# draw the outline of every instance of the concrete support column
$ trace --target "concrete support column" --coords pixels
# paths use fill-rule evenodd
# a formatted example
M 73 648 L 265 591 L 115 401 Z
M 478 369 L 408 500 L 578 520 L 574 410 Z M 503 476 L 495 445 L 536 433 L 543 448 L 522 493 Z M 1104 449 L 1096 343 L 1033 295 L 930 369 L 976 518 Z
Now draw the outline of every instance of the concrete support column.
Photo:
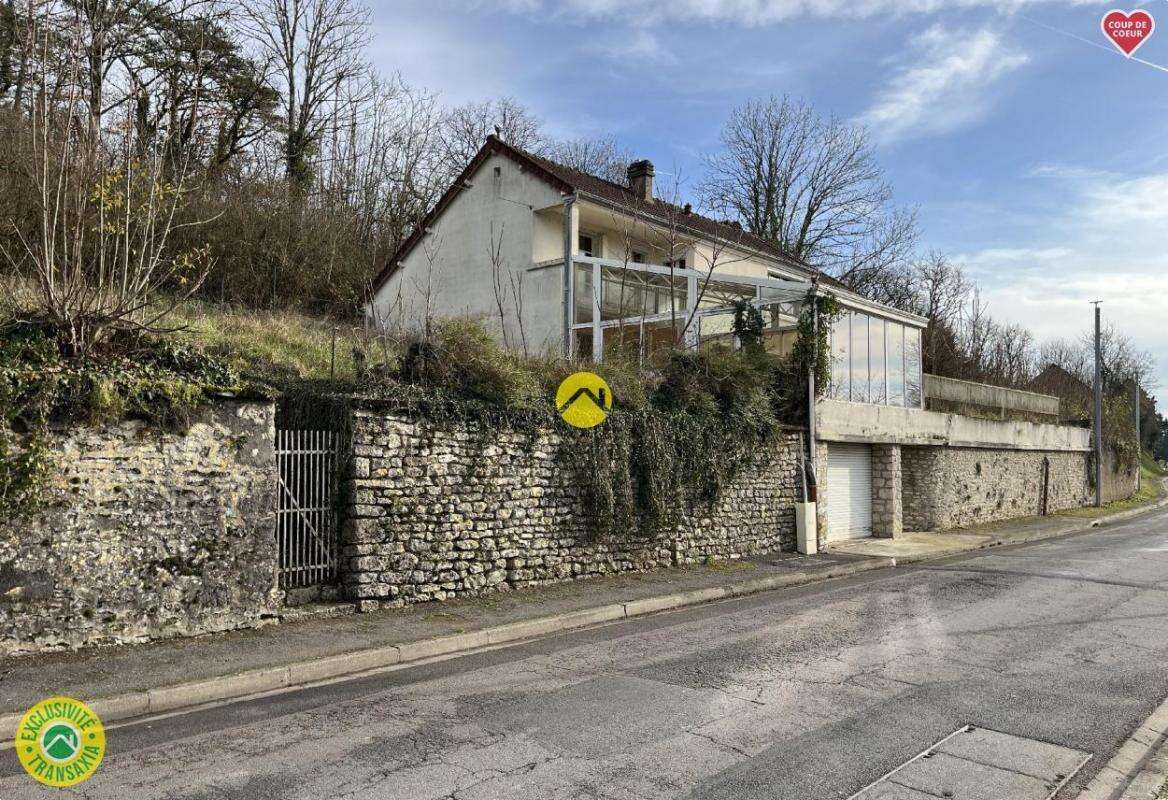
M 820 441 L 815 445 L 817 466 L 816 472 L 817 482 L 817 531 L 818 547 L 821 553 L 827 546 L 827 479 L 828 443 Z
M 873 444 L 872 449 L 872 532 L 875 537 L 892 538 L 903 534 L 902 485 L 902 454 L 900 445 L 892 444 Z

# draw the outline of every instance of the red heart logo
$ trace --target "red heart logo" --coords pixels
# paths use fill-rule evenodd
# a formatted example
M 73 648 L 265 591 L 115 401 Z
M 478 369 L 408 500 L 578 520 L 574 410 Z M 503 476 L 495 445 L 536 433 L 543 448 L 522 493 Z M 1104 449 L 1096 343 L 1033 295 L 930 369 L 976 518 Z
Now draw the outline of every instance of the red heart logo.
M 1137 10 L 1129 13 L 1119 10 L 1111 10 L 1104 15 L 1101 22 L 1103 32 L 1114 45 L 1126 56 L 1130 57 L 1153 33 L 1155 26 L 1153 17 L 1147 11 Z

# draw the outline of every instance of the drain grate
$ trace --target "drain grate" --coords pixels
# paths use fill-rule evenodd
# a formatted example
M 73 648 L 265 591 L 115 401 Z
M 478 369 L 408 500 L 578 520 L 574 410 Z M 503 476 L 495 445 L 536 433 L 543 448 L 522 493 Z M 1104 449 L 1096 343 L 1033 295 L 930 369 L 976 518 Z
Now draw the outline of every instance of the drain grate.
M 1035 800 L 1049 800 L 1092 757 L 1088 753 L 1044 742 L 966 725 L 941 740 L 928 749 L 852 796 L 849 800 Z

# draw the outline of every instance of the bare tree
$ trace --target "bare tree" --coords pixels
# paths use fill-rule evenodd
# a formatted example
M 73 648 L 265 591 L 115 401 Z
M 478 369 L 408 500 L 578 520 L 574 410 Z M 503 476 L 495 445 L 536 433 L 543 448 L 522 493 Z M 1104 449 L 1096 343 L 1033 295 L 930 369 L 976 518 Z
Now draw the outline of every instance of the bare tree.
M 495 235 L 495 226 L 492 221 L 490 231 L 490 243 L 488 249 L 488 256 L 491 263 L 492 273 L 492 284 L 503 342 L 505 347 L 510 349 L 510 344 L 507 321 L 508 292 L 511 284 L 505 278 L 508 267 L 502 253 L 505 230 L 505 226 L 500 226 L 498 236 Z
M 524 309 L 524 279 L 525 273 L 521 270 L 512 270 L 509 274 L 509 280 L 511 288 L 511 294 L 514 306 L 521 348 L 525 358 L 529 356 L 529 349 L 528 340 L 526 335 Z
M 528 355 L 528 347 L 525 329 L 523 303 L 523 274 L 521 270 L 512 269 L 503 254 L 505 226 L 500 224 L 497 237 L 493 221 L 490 230 L 490 242 L 488 253 L 492 271 L 492 285 L 503 343 L 506 348 L 511 349 L 513 345 L 507 322 L 509 313 L 514 314 L 520 347 L 524 355 Z
M 612 136 L 594 138 L 584 137 L 571 139 L 551 140 L 542 148 L 542 154 L 552 160 L 585 173 L 597 176 L 618 184 L 625 185 L 627 178 L 627 167 L 634 159 L 631 152 L 619 146 Z
M 964 308 L 973 286 L 961 269 L 940 252 L 934 251 L 912 264 L 911 273 L 916 296 L 912 310 L 928 318 L 930 322 L 924 336 L 923 355 L 927 369 L 934 370 L 946 359 L 953 360 L 957 355 L 957 344 L 955 334 Z
M 418 276 L 413 279 L 416 291 L 420 294 L 423 302 L 423 335 L 428 340 L 432 338 L 435 330 L 435 303 L 437 291 L 435 284 L 436 278 L 440 280 L 442 275 L 436 275 L 438 260 L 442 245 L 442 240 L 439 234 L 424 236 L 422 240 L 423 253 L 426 260 L 426 270 L 424 276 Z
M 471 102 L 449 110 L 443 120 L 441 138 L 446 170 L 450 175 L 457 175 L 481 148 L 488 136 L 497 131 L 503 140 L 518 148 L 531 151 L 539 150 L 545 140 L 540 121 L 529 109 L 512 97 L 501 97 L 481 102 Z
M 243 26 L 266 60 L 273 64 L 273 79 L 282 97 L 281 128 L 283 139 L 282 157 L 286 177 L 299 187 L 306 188 L 311 181 L 313 159 L 330 127 L 336 123 L 337 99 L 342 89 L 366 75 L 365 48 L 368 41 L 369 12 L 355 0 L 243 0 Z
M 165 163 L 166 147 L 142 150 L 128 118 L 120 125 L 123 134 L 112 152 L 98 129 L 78 121 L 86 116 L 82 81 L 71 80 L 72 91 L 62 109 L 53 108 L 42 98 L 28 128 L 29 179 L 37 199 L 38 218 L 31 232 L 16 229 L 21 251 L 3 246 L 3 256 L 14 270 L 27 271 L 37 290 L 37 310 L 57 324 L 62 348 L 81 355 L 116 329 L 153 330 L 172 309 L 198 289 L 208 270 L 206 249 L 175 252 L 168 246 L 177 211 L 185 198 L 185 165 Z M 83 46 L 78 46 L 73 74 L 81 73 Z
M 736 109 L 721 131 L 722 151 L 707 158 L 708 177 L 700 191 L 708 203 L 728 209 L 749 231 L 777 242 L 788 255 L 807 261 L 860 286 L 873 284 L 876 274 L 906 257 L 916 239 L 916 227 L 913 212 L 891 209 L 892 194 L 863 131 L 832 118 L 821 119 L 809 105 L 783 96 L 751 101 Z

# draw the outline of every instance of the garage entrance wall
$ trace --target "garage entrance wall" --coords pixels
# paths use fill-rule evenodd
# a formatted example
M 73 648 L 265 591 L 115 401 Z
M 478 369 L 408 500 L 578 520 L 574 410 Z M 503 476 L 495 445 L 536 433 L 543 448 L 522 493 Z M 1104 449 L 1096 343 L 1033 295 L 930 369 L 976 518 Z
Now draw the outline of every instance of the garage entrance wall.
M 1079 452 L 1039 451 L 949 447 L 903 447 L 902 451 L 903 523 L 906 531 L 943 530 L 998 520 L 1049 513 L 1090 504 L 1092 498 L 1088 475 L 1088 454 Z

